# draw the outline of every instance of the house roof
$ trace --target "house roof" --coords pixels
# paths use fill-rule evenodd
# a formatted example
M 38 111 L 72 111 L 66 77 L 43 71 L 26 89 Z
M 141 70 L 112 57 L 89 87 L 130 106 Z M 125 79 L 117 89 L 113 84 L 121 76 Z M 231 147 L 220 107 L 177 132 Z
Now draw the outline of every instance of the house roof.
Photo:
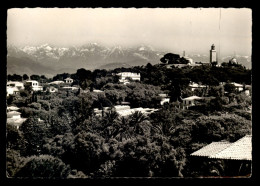
M 7 112 L 7 118 L 12 118 L 10 117 L 21 115 L 21 113 L 16 111 L 9 111 L 11 112 Z
M 203 88 L 207 86 L 205 85 L 200 85 L 197 83 L 193 83 L 195 82 L 189 84 L 189 86 L 193 88 Z
M 157 94 L 161 97 L 168 97 L 168 95 L 163 93 L 159 94 Z
M 252 160 L 252 140 L 251 135 L 247 135 L 233 143 L 225 142 L 213 142 L 210 144 L 192 153 L 191 156 L 198 156 L 216 159 L 221 159 L 240 160 Z
M 34 80 L 30 80 L 26 81 L 26 83 L 29 82 L 37 82 L 38 84 L 38 81 Z
M 196 156 L 209 157 L 213 155 L 214 155 L 222 150 L 223 150 L 231 144 L 231 143 L 226 141 L 223 141 L 219 142 L 213 142 L 208 145 L 207 145 L 200 149 L 192 153 L 191 156 Z
M 244 85 L 240 84 L 233 82 L 234 83 L 230 83 L 232 84 L 236 87 L 244 87 L 242 86 Z
M 244 137 L 233 143 L 225 149 L 219 152 L 213 157 L 211 158 L 226 159 L 243 160 L 252 160 L 252 140 L 251 135 L 248 135 Z
M 65 82 L 63 81 L 55 81 L 48 83 L 49 84 L 60 84 Z
M 19 108 L 14 106 L 9 106 L 11 107 L 7 107 L 7 110 L 15 111 L 20 109 Z
M 23 86 L 23 82 L 15 81 L 9 81 L 8 80 L 7 85 L 15 84 L 15 86 L 20 86 L 18 85 Z
M 183 98 L 183 100 L 190 100 L 203 99 L 202 97 L 194 96 L 189 96 L 191 97 Z

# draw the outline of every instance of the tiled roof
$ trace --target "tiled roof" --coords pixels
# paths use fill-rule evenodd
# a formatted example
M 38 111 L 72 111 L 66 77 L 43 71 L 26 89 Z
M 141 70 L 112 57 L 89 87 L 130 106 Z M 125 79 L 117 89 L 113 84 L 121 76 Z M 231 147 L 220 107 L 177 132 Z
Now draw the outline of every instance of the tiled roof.
M 225 142 L 213 142 L 210 144 L 198 150 L 191 154 L 191 156 L 199 156 L 211 158 L 220 159 L 224 159 L 243 160 L 252 160 L 252 146 L 251 135 L 247 135 L 233 143 Z
M 220 142 L 213 142 L 208 145 L 207 145 L 204 147 L 192 153 L 191 156 L 198 156 L 209 157 L 216 154 L 217 153 L 221 151 L 227 147 L 231 144 L 230 142 L 222 141 Z
M 248 135 L 244 137 L 233 143 L 225 149 L 219 152 L 210 158 L 226 159 L 243 160 L 252 160 L 252 140 L 250 135 Z

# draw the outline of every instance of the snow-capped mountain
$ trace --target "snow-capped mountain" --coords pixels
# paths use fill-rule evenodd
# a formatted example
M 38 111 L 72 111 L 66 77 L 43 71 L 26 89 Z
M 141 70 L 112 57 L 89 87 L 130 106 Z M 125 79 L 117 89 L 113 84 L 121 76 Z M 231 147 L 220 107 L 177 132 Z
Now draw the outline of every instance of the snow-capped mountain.
M 82 68 L 92 70 L 100 68 L 110 69 L 113 67 L 140 66 L 148 63 L 155 64 L 160 63 L 160 58 L 164 55 L 170 52 L 165 52 L 154 50 L 153 47 L 145 45 L 141 45 L 133 47 L 123 47 L 119 45 L 111 47 L 107 47 L 96 43 L 89 43 L 81 46 L 63 47 L 59 47 L 48 44 L 44 44 L 37 46 L 25 46 L 23 47 L 7 46 L 7 72 L 11 74 L 22 74 L 26 73 L 29 74 L 33 73 L 38 74 L 45 74 L 47 70 L 49 74 L 54 74 L 67 72 L 70 73 L 74 73 L 77 69 Z M 192 58 L 194 62 L 209 62 L 209 56 L 202 54 L 189 54 L 188 57 Z M 239 63 L 251 69 L 251 57 L 247 56 L 241 56 L 237 55 L 236 58 Z M 221 57 L 220 62 L 226 62 L 233 57 L 231 56 Z
M 76 70 L 82 68 L 92 70 L 97 68 L 106 66 L 108 64 L 113 63 L 126 64 L 130 66 L 142 65 L 146 65 L 148 63 L 154 64 L 159 62 L 160 58 L 166 53 L 164 52 L 155 51 L 152 47 L 143 45 L 134 47 L 124 47 L 120 46 L 106 47 L 101 45 L 97 43 L 89 43 L 81 46 L 63 47 L 57 47 L 49 44 L 45 44 L 37 46 L 25 46 L 20 48 L 12 46 L 7 47 L 8 54 L 7 62 L 11 67 L 13 63 L 18 63 L 19 60 L 13 60 L 13 58 L 21 59 L 22 58 L 26 58 L 35 63 L 45 67 L 53 69 L 55 71 L 59 71 L 64 68 L 69 69 Z M 11 68 L 15 71 L 10 73 L 16 73 L 20 74 L 18 69 Z M 25 65 L 21 60 L 20 66 Z

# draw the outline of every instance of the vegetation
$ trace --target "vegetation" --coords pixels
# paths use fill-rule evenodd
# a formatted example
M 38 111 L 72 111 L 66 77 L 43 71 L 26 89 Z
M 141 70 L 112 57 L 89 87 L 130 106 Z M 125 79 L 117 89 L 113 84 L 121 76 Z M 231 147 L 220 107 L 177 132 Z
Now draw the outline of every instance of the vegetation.
M 233 66 L 227 65 L 220 68 L 207 66 L 176 68 L 169 69 L 162 65 L 152 65 L 148 63 L 146 66 L 139 66 L 131 68 L 123 68 L 111 70 L 96 70 L 92 72 L 81 68 L 74 74 L 58 74 L 52 78 L 33 74 L 29 78 L 38 80 L 47 86 L 48 82 L 59 80 L 69 77 L 74 79 L 73 85 L 79 89 L 73 91 L 63 90 L 57 85 L 59 91 L 54 93 L 46 92 L 35 92 L 31 95 L 30 90 L 24 90 L 18 95 L 11 95 L 7 97 L 7 105 L 14 105 L 19 107 L 23 117 L 28 119 L 18 129 L 10 124 L 7 125 L 7 172 L 9 177 L 50 178 L 85 178 L 108 177 L 171 177 L 202 176 L 191 167 L 192 162 L 189 155 L 196 150 L 213 141 L 226 140 L 232 142 L 237 140 L 247 134 L 251 134 L 251 115 L 248 111 L 248 106 L 252 105 L 250 97 L 246 96 L 244 92 L 236 92 L 231 84 L 219 85 L 220 82 L 235 82 L 245 84 L 251 84 L 251 71 L 239 66 Z M 101 116 L 96 116 L 93 111 L 94 108 L 112 107 L 123 102 L 130 102 L 131 107 L 142 107 L 157 108 L 158 110 L 146 116 L 140 112 L 136 112 L 128 116 L 122 117 L 112 109 Z M 205 89 L 195 92 L 203 96 L 213 98 L 201 102 L 195 106 L 184 110 L 178 107 L 178 102 L 184 97 L 195 94 L 188 87 L 190 81 L 206 85 Z M 132 82 L 126 85 L 118 83 L 118 78 L 112 74 L 124 71 L 141 72 L 141 82 Z M 159 93 L 167 93 L 171 98 L 170 103 L 162 106 L 158 97 Z M 15 74 L 7 76 L 7 80 L 18 81 L 29 79 L 28 75 L 19 76 Z M 180 58 L 170 54 L 163 57 L 162 62 L 169 62 Z M 213 165 L 207 164 L 205 169 L 210 169 Z M 210 171 L 203 171 L 204 175 L 210 175 Z M 104 92 L 93 92 L 93 89 L 98 89 Z M 219 171 L 219 175 L 228 175 Z

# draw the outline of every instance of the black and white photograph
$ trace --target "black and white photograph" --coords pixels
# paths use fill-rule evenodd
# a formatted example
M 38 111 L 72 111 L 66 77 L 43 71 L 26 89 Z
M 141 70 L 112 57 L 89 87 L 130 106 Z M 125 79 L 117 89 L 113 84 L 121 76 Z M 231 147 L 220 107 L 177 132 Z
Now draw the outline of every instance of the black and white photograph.
M 6 179 L 71 179 L 136 178 L 251 178 L 253 173 L 252 150 L 252 9 L 247 8 L 118 8 L 11 8 L 7 9 L 6 30 L 6 112 Z

